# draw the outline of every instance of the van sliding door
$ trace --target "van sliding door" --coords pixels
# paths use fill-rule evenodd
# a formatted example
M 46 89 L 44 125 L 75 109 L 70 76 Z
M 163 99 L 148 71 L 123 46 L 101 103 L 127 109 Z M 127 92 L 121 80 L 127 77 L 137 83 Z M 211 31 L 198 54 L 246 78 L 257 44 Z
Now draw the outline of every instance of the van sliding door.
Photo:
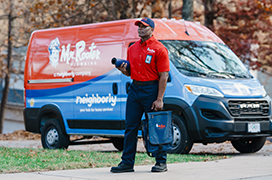
M 111 59 L 114 57 L 121 57 L 122 49 L 122 43 L 107 43 L 85 42 L 81 41 L 81 46 L 85 46 L 85 51 L 83 51 L 74 68 L 75 76 L 74 80 L 76 84 L 74 87 L 74 119 L 67 122 L 71 128 L 76 129 L 76 132 L 82 134 L 116 134 L 119 130 L 123 129 L 120 119 L 120 92 L 121 76 L 119 71 L 111 63 Z

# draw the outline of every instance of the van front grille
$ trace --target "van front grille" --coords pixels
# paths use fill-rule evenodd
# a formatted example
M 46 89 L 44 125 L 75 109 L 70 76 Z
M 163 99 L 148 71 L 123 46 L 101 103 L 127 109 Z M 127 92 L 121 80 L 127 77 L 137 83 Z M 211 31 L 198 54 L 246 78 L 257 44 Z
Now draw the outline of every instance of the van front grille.
M 233 116 L 265 116 L 269 115 L 269 104 L 268 102 L 264 100 L 258 101 L 242 101 L 232 100 L 228 102 L 228 106 L 230 111 Z
M 261 121 L 265 121 L 269 122 L 271 120 L 268 118 L 234 118 L 234 121 L 237 122 L 252 122 Z

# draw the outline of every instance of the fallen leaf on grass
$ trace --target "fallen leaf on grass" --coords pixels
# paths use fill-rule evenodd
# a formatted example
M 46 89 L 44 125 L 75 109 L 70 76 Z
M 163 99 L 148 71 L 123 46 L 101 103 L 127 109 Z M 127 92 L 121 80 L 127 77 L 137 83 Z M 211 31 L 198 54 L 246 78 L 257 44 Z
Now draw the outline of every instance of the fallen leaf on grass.
M 89 162 L 89 166 L 91 166 L 93 168 L 97 165 L 90 163 Z
M 86 157 L 86 155 L 84 154 L 80 154 L 80 157 Z

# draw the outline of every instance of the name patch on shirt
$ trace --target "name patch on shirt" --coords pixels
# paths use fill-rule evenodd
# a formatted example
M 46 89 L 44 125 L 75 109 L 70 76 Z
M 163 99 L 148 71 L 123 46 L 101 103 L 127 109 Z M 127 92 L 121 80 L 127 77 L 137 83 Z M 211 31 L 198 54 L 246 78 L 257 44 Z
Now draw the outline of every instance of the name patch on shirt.
M 145 60 L 145 64 L 146 63 L 150 64 L 152 57 L 152 55 L 147 55 Z

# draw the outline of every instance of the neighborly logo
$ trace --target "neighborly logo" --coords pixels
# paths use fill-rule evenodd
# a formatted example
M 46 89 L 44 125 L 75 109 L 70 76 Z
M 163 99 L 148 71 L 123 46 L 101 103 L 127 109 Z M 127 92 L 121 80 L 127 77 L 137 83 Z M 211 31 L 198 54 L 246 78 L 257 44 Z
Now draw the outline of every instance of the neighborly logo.
M 161 124 L 162 125 L 156 124 L 156 127 L 159 129 L 164 129 L 165 127 L 165 125 Z
M 53 39 L 48 47 L 49 55 L 49 62 L 52 66 L 56 68 L 57 65 L 62 62 L 70 65 L 71 66 L 79 66 L 96 65 L 96 61 L 94 60 L 99 60 L 101 52 L 100 51 L 97 47 L 94 42 L 87 48 L 86 47 L 86 42 L 82 40 L 80 41 L 75 44 L 75 49 L 73 50 L 70 49 L 72 44 L 62 45 L 60 49 L 60 42 L 58 38 Z
M 90 97 L 87 93 L 85 96 L 76 96 L 76 104 L 85 104 L 89 107 L 90 107 L 94 104 L 101 104 L 108 103 L 112 106 L 115 106 L 116 104 L 117 97 L 116 96 L 112 96 L 109 92 L 108 96 L 101 96 L 98 94 L 95 95 L 95 94 L 90 95 Z

